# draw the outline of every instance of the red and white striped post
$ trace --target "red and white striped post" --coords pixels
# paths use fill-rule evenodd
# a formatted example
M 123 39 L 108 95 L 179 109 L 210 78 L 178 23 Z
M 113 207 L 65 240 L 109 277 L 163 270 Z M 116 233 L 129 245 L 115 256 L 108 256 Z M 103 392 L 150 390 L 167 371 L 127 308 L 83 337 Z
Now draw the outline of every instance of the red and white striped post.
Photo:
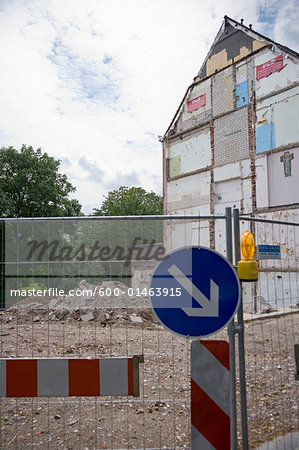
M 229 391 L 229 344 L 225 341 L 214 341 L 203 340 L 199 341 L 193 341 L 191 347 L 191 446 L 192 450 L 230 450 L 230 414 Z
M 80 396 L 139 396 L 139 362 L 143 361 L 138 355 L 131 358 L 74 359 L 0 359 L 0 397 L 57 397 Z

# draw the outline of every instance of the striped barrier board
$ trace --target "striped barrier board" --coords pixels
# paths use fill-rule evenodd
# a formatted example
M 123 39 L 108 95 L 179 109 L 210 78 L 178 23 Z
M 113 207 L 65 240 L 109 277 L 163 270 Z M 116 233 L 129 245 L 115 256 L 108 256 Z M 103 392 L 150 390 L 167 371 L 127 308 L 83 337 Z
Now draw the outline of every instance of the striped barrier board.
M 215 341 L 202 340 L 200 341 L 193 341 L 191 347 L 191 450 L 209 450 L 213 449 L 222 450 L 230 450 L 230 414 L 229 391 L 229 344 L 225 341 Z
M 143 357 L 135 355 L 131 358 L 73 359 L 0 359 L 0 397 L 57 397 L 80 396 L 139 396 L 139 363 L 143 362 Z

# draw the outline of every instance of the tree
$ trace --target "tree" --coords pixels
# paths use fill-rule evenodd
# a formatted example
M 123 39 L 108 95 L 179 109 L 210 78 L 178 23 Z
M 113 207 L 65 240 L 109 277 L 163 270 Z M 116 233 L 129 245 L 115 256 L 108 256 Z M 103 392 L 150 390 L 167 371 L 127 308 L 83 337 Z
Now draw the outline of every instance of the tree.
M 100 209 L 94 208 L 94 215 L 107 216 L 121 216 L 144 215 L 162 215 L 162 197 L 152 192 L 146 192 L 143 188 L 137 187 L 128 188 L 130 187 L 121 186 L 119 189 L 108 192 L 108 195 L 104 197 L 104 200 Z
M 76 190 L 68 180 L 66 175 L 59 173 L 60 160 L 56 160 L 47 154 L 42 152 L 40 148 L 35 151 L 32 147 L 23 145 L 19 151 L 11 147 L 0 149 L 0 213 L 2 217 L 29 217 L 76 216 L 80 215 L 81 207 L 77 199 L 69 199 L 69 194 Z
M 120 280 L 124 283 L 130 283 L 131 269 L 132 249 L 145 248 L 155 244 L 163 242 L 163 221 L 159 218 L 149 218 L 145 220 L 137 218 L 130 218 L 130 216 L 155 215 L 162 215 L 162 197 L 152 192 L 148 192 L 139 187 L 131 187 L 121 186 L 119 189 L 111 191 L 105 197 L 100 209 L 94 209 L 94 215 L 105 216 L 129 216 L 125 221 L 116 219 L 108 220 L 104 218 L 92 221 L 92 236 L 96 238 L 101 246 L 109 249 L 111 254 L 109 262 L 102 262 L 104 268 L 108 277 L 113 279 L 115 278 Z M 123 254 L 128 256 L 121 256 L 121 250 Z

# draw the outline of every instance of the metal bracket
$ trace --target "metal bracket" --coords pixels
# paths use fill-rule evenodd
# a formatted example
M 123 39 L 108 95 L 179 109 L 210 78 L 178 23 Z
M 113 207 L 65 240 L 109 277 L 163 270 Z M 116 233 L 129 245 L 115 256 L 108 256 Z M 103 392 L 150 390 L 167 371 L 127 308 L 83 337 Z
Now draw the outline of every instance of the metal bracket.
M 242 324 L 235 324 L 234 329 L 234 334 L 240 334 L 244 332 L 244 325 Z

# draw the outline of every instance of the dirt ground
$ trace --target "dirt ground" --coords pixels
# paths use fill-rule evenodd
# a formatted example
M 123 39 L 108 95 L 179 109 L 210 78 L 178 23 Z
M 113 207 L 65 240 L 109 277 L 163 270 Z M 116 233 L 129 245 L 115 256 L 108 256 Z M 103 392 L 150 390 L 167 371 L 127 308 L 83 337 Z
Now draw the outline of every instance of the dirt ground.
M 98 357 L 144 355 L 144 364 L 140 364 L 140 398 L 129 397 L 8 399 L 2 398 L 0 404 L 0 431 L 2 448 L 80 449 L 84 450 L 113 448 L 117 449 L 132 448 L 190 448 L 190 340 L 179 337 L 164 329 L 154 318 L 150 310 L 106 310 L 96 309 L 91 317 L 87 318 L 88 311 L 78 309 L 71 312 L 53 311 L 43 309 L 25 310 L 8 310 L 0 314 L 1 358 L 24 357 Z M 298 428 L 298 382 L 295 382 L 294 343 L 299 341 L 299 314 L 295 312 L 285 316 L 250 321 L 245 323 L 248 420 L 250 447 L 257 447 L 259 443 Z M 214 337 L 227 340 L 227 331 L 225 330 Z

